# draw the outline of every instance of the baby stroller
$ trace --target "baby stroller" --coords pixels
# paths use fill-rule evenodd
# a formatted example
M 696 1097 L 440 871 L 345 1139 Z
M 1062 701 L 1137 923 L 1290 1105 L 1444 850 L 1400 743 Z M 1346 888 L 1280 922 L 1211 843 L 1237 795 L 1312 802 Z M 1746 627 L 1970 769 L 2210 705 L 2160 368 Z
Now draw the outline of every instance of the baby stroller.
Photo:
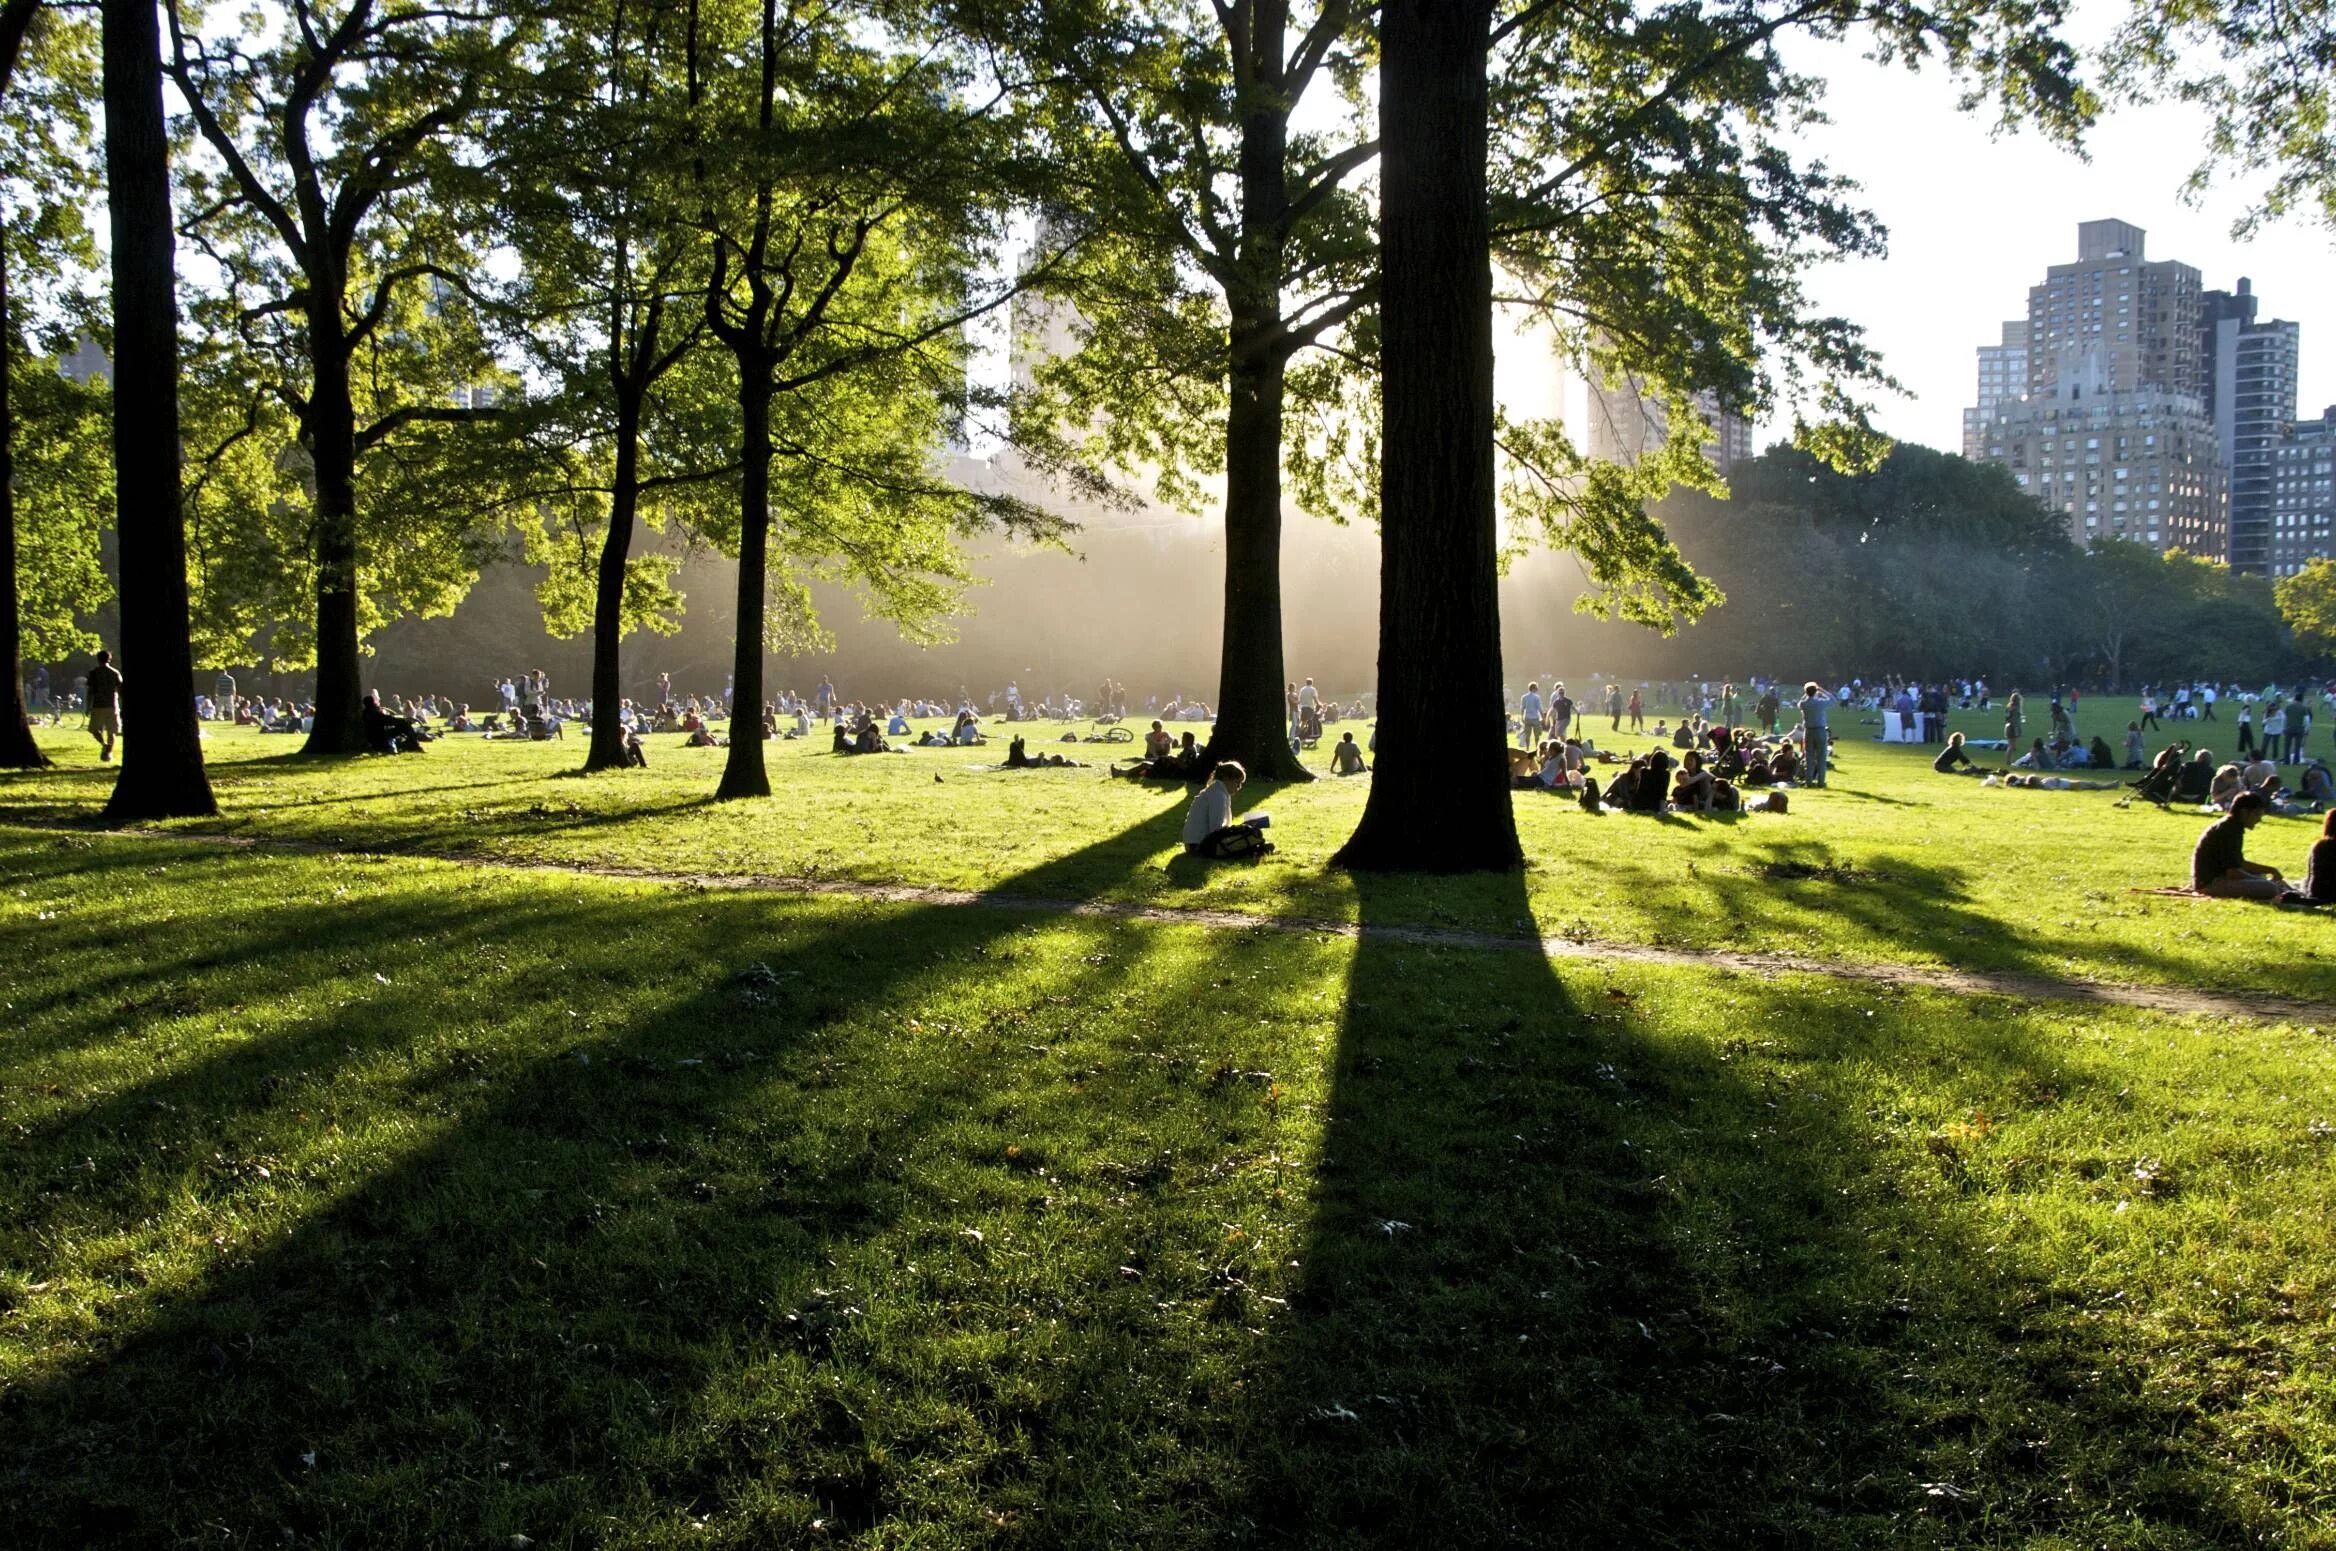
M 1319 709 L 1310 705 L 1301 705 L 1298 711 L 1296 737 L 1298 744 L 1303 748 L 1313 748 L 1318 744 L 1323 734 L 1323 724 Z
M 2147 800 L 2163 808 L 2177 800 L 2203 801 L 2207 794 L 2206 787 L 2211 781 L 2211 772 L 2206 773 L 2206 783 L 2188 773 L 2197 767 L 2189 757 L 2188 743 L 2176 743 L 2173 751 L 2174 757 L 2155 765 L 2138 779 L 2128 784 L 2128 792 L 2116 800 L 2115 806 L 2130 807 L 2136 799 Z M 2197 787 L 2194 795 L 2185 790 L 2193 786 Z

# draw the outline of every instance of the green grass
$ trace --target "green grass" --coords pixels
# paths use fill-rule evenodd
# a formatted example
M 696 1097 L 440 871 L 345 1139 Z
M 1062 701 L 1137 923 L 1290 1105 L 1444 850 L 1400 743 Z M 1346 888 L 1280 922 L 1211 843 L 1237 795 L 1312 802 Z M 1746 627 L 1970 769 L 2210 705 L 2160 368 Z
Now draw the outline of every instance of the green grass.
M 2008 791 L 1930 772 L 1927 749 L 1861 743 L 1855 717 L 1841 717 L 1842 768 L 1827 792 L 1796 792 L 1790 815 L 1713 819 L 1588 816 L 1567 800 L 1521 793 L 1515 802 L 1529 859 L 1521 905 L 1512 883 L 1481 880 L 1389 887 L 1373 907 L 1379 920 L 1514 934 L 1532 925 L 1588 939 L 2024 972 L 2056 977 L 2268 991 L 2336 1002 L 2336 966 L 2326 920 L 2132 892 L 2186 880 L 2199 814 L 2112 806 L 2115 794 Z M 252 832 L 357 848 L 699 873 L 750 873 L 1025 892 L 1345 920 L 1361 911 L 1351 880 L 1324 864 L 1352 830 L 1367 782 L 1333 780 L 1245 794 L 1244 805 L 1271 809 L 1279 853 L 1260 867 L 1215 870 L 1184 865 L 1175 846 L 1184 791 L 1105 780 L 1100 770 L 1012 772 L 992 768 L 1003 746 L 842 759 L 804 741 L 770 745 L 774 797 L 729 805 L 709 801 L 725 754 L 653 738 L 651 771 L 579 779 L 582 746 L 443 741 L 423 757 L 315 764 L 290 756 L 294 740 L 226 729 L 210 742 L 223 815 L 191 831 Z M 54 773 L 0 775 L 0 817 L 83 818 L 100 806 L 111 779 L 85 735 L 57 728 L 43 738 L 66 764 Z M 2299 877 L 2316 821 L 2269 819 L 2253 835 L 2253 854 Z M 1039 745 L 1103 762 L 1125 746 L 1065 748 L 1042 723 Z M 2084 726 L 2122 729 L 2127 713 L 2087 702 Z M 1979 736 L 1995 718 L 1972 712 L 1954 721 Z M 2229 724 L 2189 724 L 2185 734 L 2230 737 Z
M 0 826 L 0 1493 L 13 1543 L 55 1545 L 1025 1546 L 2336 1546 L 2336 1272 L 2328 1256 L 2336 1058 L 2323 1031 L 1786 978 L 1546 961 L 1538 954 L 313 854 Z M 1193 888 L 1156 870 L 1172 800 L 1051 775 L 976 778 L 963 759 L 785 763 L 771 804 L 687 807 L 712 772 L 665 757 L 650 783 L 557 781 L 542 750 L 494 747 L 336 768 L 226 764 L 235 825 L 271 833 L 708 868 L 833 861 L 1046 897 L 1110 891 L 1317 908 L 1374 923 L 1445 916 L 1557 930 L 1600 871 L 1548 837 L 1647 848 L 1774 844 L 1767 832 L 1534 815 L 1543 870 L 1454 889 L 1260 869 Z M 1904 780 L 1900 808 L 1840 792 L 1789 818 L 1881 855 L 1949 845 L 1927 781 Z M 1275 795 L 1278 837 L 1330 822 L 1352 787 Z M 15 787 L 23 810 L 82 791 L 71 773 Z M 2075 800 L 2005 795 L 2007 814 Z

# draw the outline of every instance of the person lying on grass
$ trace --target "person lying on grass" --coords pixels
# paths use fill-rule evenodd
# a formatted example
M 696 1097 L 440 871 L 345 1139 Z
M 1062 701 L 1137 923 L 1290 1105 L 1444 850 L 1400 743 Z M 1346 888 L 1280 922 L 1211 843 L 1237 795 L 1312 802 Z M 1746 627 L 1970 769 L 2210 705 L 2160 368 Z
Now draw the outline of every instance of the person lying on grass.
M 2014 772 L 2000 777 L 2000 785 L 2034 789 L 2091 791 L 2120 789 L 2123 782 L 2078 780 L 2054 774 L 2039 774 Z M 1997 784 L 1995 777 L 1983 784 Z
M 1246 769 L 1236 761 L 1220 762 L 1189 807 L 1182 834 L 1185 853 L 1216 859 L 1240 859 L 1270 854 L 1275 848 L 1263 839 L 1259 822 L 1235 823 L 1232 818 L 1232 799 L 1246 783 Z
M 1081 763 L 1060 755 L 1050 755 L 1043 752 L 1034 756 L 1027 753 L 1025 738 L 1018 736 L 1011 740 L 1008 753 L 1002 768 L 1013 769 L 1038 768 L 1084 768 Z
M 2248 862 L 2243 855 L 2245 834 L 2258 823 L 2267 805 L 2259 793 L 2241 792 L 2232 801 L 2229 813 L 2204 829 L 2193 853 L 2191 882 L 2194 891 L 2214 897 L 2272 900 L 2288 892 L 2282 875 L 2276 867 Z

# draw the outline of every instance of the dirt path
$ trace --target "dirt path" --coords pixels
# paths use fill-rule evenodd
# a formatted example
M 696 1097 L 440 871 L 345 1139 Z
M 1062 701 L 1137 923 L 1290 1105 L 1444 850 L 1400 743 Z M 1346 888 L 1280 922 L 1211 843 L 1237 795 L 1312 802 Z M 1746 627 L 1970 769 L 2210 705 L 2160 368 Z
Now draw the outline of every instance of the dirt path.
M 1963 970 L 1714 949 L 1675 948 L 1563 937 L 1512 936 L 1442 928 L 1368 925 L 1333 920 L 1200 909 L 1176 909 L 1119 902 L 759 874 L 681 872 L 550 861 L 513 860 L 416 849 L 374 849 L 250 835 L 193 835 L 148 829 L 112 832 L 184 843 L 366 858 L 390 858 L 729 890 L 846 897 L 878 902 L 1041 913 L 1227 930 L 1266 931 L 1494 951 L 1536 951 L 1553 960 L 1703 969 L 1765 978 L 1791 974 L 1815 975 L 1878 986 L 1915 988 L 2028 1001 L 2070 1001 L 2132 1007 L 2169 1014 L 2219 1016 L 2249 1020 L 2336 1024 L 2336 1005 L 2286 997 L 2074 979 L 2007 971 Z M 8 821 L 8 827 L 41 830 L 85 827 Z

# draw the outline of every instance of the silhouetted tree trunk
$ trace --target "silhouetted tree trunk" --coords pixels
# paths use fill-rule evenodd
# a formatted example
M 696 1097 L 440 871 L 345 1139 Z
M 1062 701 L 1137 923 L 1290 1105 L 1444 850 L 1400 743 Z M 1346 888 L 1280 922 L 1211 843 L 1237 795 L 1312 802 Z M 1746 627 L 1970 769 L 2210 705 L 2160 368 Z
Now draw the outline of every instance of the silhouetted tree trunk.
M 181 498 L 174 246 L 156 0 L 102 0 L 103 78 L 114 322 L 114 436 L 124 733 L 121 771 L 105 814 L 113 821 L 214 814 L 194 707 L 194 681 Z
M 367 749 L 360 708 L 362 692 L 359 628 L 355 410 L 349 378 L 349 357 L 339 345 L 342 325 L 337 289 L 329 301 L 312 300 L 308 315 L 314 382 L 302 419 L 312 468 L 316 587 L 316 684 L 314 720 L 301 752 L 313 755 L 360 754 Z
M 1506 765 L 1499 633 L 1489 217 L 1486 199 L 1488 0 L 1391 0 L 1383 12 L 1380 115 L 1382 128 L 1382 556 L 1378 742 L 1371 794 L 1356 833 L 1333 860 L 1353 868 L 1441 872 L 1507 869 L 1521 864 Z
M 763 665 L 767 602 L 767 548 L 770 523 L 769 474 L 774 455 L 770 431 L 770 415 L 774 395 L 769 361 L 742 355 L 739 399 L 743 417 L 739 567 L 732 704 L 729 725 L 730 744 L 716 799 L 769 796 L 770 788 L 763 748 Z
M 23 690 L 21 602 L 17 570 L 13 483 L 14 419 L 10 395 L 15 342 L 7 288 L 7 251 L 0 245 L 0 666 L 6 670 L 6 683 L 0 699 L 0 767 L 37 768 L 51 764 L 33 737 Z M 0 11 L 0 97 L 4 95 L 39 0 L 10 0 Z
M 619 710 L 621 703 L 621 649 L 624 589 L 639 500 L 639 446 L 641 409 L 638 396 L 629 392 L 629 383 L 617 382 L 614 470 L 607 531 L 598 565 L 594 624 L 591 740 L 584 770 L 593 771 L 626 768 L 628 762 Z
M 1278 289 L 1230 288 L 1228 400 L 1226 430 L 1226 567 L 1219 688 L 1208 752 L 1214 760 L 1237 760 L 1255 777 L 1291 781 L 1312 779 L 1289 745 L 1281 571 L 1284 380 L 1290 355 Z M 1283 0 L 1262 0 L 1250 22 L 1255 36 L 1247 47 L 1235 41 L 1261 79 L 1243 123 L 1239 155 L 1243 273 L 1278 278 L 1286 268 L 1288 106 L 1281 98 L 1288 10 Z

